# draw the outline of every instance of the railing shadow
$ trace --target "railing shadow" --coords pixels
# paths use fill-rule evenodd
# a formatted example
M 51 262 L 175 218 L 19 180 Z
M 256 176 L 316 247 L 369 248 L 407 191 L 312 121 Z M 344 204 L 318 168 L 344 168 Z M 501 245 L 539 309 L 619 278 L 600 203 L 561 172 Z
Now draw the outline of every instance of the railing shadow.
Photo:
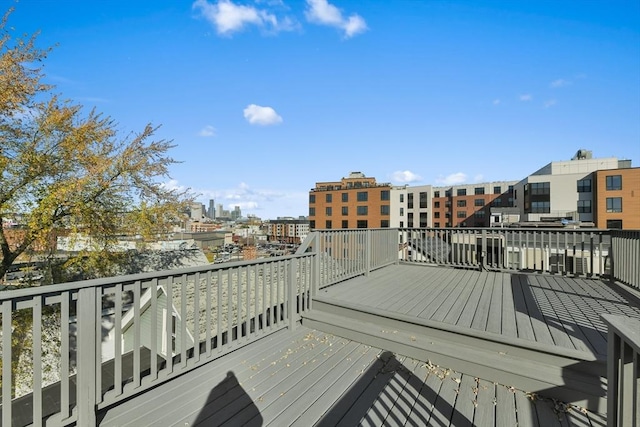
M 558 294 L 565 294 L 571 298 L 592 298 L 588 294 L 577 295 L 574 290 L 550 289 L 538 286 L 531 282 L 526 274 L 511 274 L 511 289 L 515 311 L 525 314 L 530 321 L 533 333 L 549 330 L 545 334 L 547 338 L 535 336 L 536 342 L 551 346 L 564 347 L 556 342 L 551 330 L 553 327 L 561 334 L 565 334 L 573 341 L 582 342 L 599 360 L 585 360 L 561 367 L 564 387 L 552 387 L 541 390 L 531 390 L 540 395 L 566 401 L 574 396 L 568 395 L 567 388 L 582 393 L 582 398 L 590 408 L 602 407 L 600 400 L 606 397 L 606 365 L 601 359 L 606 353 L 606 330 L 598 330 L 587 317 L 583 311 L 587 303 L 583 301 L 575 301 L 575 307 L 568 307 L 560 300 L 551 301 Z M 586 384 L 582 373 L 594 377 L 591 383 Z M 557 309 L 559 304 L 566 315 L 555 312 L 554 304 Z M 594 301 L 602 301 L 600 297 L 594 296 Z M 550 337 L 553 342 L 547 342 Z M 533 326 L 537 323 L 537 328 Z M 521 324 L 516 327 L 521 328 Z
M 439 413 L 445 419 L 457 419 L 464 425 L 471 425 L 472 422 L 443 399 L 439 398 L 438 393 L 427 385 L 424 379 L 419 378 L 405 367 L 390 351 L 384 351 L 373 365 L 369 367 L 338 401 L 328 410 L 315 426 L 322 427 L 332 427 L 338 425 L 348 426 L 364 424 L 374 425 L 381 420 L 392 424 L 401 425 L 406 422 L 398 416 L 403 415 L 407 420 L 411 417 L 411 425 L 438 425 L 435 420 L 425 419 L 424 414 Z M 407 386 L 413 388 L 416 395 L 420 395 L 423 399 L 416 399 L 415 404 L 411 409 L 411 413 L 395 413 L 389 408 L 384 408 L 374 404 L 383 396 L 390 393 L 391 383 L 397 373 L 406 382 Z M 425 402 L 429 403 L 428 408 Z

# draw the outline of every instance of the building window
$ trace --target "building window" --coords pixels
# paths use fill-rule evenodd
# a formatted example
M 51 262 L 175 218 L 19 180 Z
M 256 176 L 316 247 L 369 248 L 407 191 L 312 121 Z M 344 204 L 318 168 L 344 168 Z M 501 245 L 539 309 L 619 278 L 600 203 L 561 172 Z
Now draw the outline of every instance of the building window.
M 440 223 L 439 222 L 435 222 L 434 225 L 435 228 L 439 228 L 440 227 Z
M 440 191 L 435 191 L 434 194 L 434 198 L 439 198 L 440 196 Z
M 388 205 L 381 205 L 380 208 L 380 214 L 383 215 L 389 215 L 390 213 L 390 206 Z
M 466 207 L 466 200 L 457 200 L 457 207 Z
M 404 208 L 400 208 L 399 214 L 400 216 L 404 216 Z
M 342 193 L 342 202 L 348 202 L 348 193 Z
M 590 213 L 592 212 L 591 207 L 591 201 L 589 200 L 578 200 L 577 205 L 577 212 L 580 213 Z
M 621 175 L 614 175 L 612 176 L 606 176 L 606 190 L 621 190 L 622 188 L 622 179 Z
M 315 220 L 311 220 L 310 219 L 309 224 L 310 229 L 315 229 Z
M 331 229 L 332 227 L 332 221 L 330 220 L 326 220 L 325 227 L 327 229 Z
M 404 222 L 402 221 L 400 221 L 399 227 L 402 228 L 404 227 Z
M 408 213 L 408 225 L 407 223 L 408 228 L 413 228 L 413 213 L 409 212 L 411 213 Z
M 358 192 L 357 195 L 357 201 L 361 202 L 366 201 L 368 201 L 368 192 L 364 191 L 366 192 Z
M 325 198 L 327 203 L 331 203 L 332 201 L 332 194 L 328 193 L 329 194 L 326 194 Z
M 457 189 L 457 196 L 466 196 L 467 192 L 466 193 L 466 189 L 462 188 L 463 189 Z
M 389 228 L 389 220 L 381 220 L 381 228 Z
M 332 207 L 326 207 L 325 210 L 325 215 L 328 216 L 332 216 Z
M 484 199 L 474 199 L 474 206 L 479 207 L 481 207 L 485 205 Z
M 485 194 L 485 190 L 484 187 L 475 187 L 474 190 L 474 194 L 477 195 L 483 195 Z
M 368 215 L 368 206 L 357 206 L 357 215 Z
M 466 218 L 467 216 L 466 211 L 458 211 L 457 214 L 457 218 Z
M 347 206 L 343 206 L 341 209 L 342 215 L 344 216 L 348 215 L 348 208 Z
M 577 192 L 581 193 L 584 192 L 591 192 L 591 179 L 585 179 L 581 180 L 577 180 Z
M 434 218 L 440 218 L 440 212 L 434 212 Z
M 428 208 L 428 193 L 426 192 L 420 192 L 419 195 L 419 207 L 422 208 Z
M 501 198 L 497 198 L 493 200 L 492 203 L 493 206 L 501 206 L 502 202 L 502 199 Z
M 309 195 L 309 203 L 315 203 L 315 196 L 316 195 L 313 194 Z
M 390 191 L 388 190 L 382 190 L 380 196 L 381 200 L 386 201 L 390 200 Z
M 501 186 L 494 186 L 493 189 L 493 193 L 496 194 L 501 194 Z
M 509 197 L 508 200 L 508 207 L 514 207 L 514 199 L 513 197 Z
M 445 197 L 452 197 L 452 190 L 450 189 L 448 190 L 446 190 L 445 193 Z M 466 190 L 465 193 L 466 195 Z
M 409 209 L 413 209 L 413 193 L 408 193 L 407 198 L 407 206 Z
M 474 212 L 474 217 L 478 219 L 484 219 L 485 217 L 485 212 L 484 210 L 481 210 Z
M 606 201 L 606 211 L 609 213 L 622 212 L 622 198 L 620 197 L 617 197 L 613 198 L 607 198 Z
M 348 226 L 348 220 L 342 220 L 342 229 L 346 229 L 350 228 Z
M 400 200 L 400 203 L 403 203 L 404 201 L 404 194 L 400 194 L 399 196 Z
M 315 216 L 315 207 L 309 207 L 309 216 Z
M 368 226 L 368 221 L 366 220 L 358 220 L 357 223 L 357 228 L 367 228 Z
M 419 214 L 420 226 L 422 228 L 426 228 L 428 225 L 428 213 L 421 213 Z
M 514 186 L 513 185 L 509 185 L 508 187 L 508 191 L 509 193 L 513 193 L 514 189 Z
M 538 183 L 533 183 L 529 184 L 529 189 L 531 193 L 531 195 L 549 195 L 550 193 L 550 183 L 548 182 L 542 182 Z
M 606 227 L 609 229 L 622 229 L 622 220 L 607 220 L 606 223 Z
M 531 213 L 550 213 L 550 202 L 546 201 L 537 201 L 539 202 L 533 201 L 535 202 L 531 202 Z
M 441 202 L 438 201 L 434 202 L 434 208 L 440 208 L 440 203 Z

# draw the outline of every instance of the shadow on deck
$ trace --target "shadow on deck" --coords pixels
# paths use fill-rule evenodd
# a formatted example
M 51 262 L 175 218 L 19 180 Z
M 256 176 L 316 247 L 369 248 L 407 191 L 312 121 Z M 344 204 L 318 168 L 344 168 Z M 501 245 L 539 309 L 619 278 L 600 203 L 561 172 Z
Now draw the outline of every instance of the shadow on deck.
M 599 413 L 606 413 L 606 370 L 607 330 L 599 314 L 608 313 L 640 318 L 639 302 L 614 285 L 597 280 L 548 275 L 461 270 L 413 265 L 400 265 L 382 268 L 365 277 L 358 277 L 321 290 L 314 303 L 313 310 L 305 315 L 302 324 L 311 327 L 418 359 L 432 362 L 464 373 L 580 406 Z

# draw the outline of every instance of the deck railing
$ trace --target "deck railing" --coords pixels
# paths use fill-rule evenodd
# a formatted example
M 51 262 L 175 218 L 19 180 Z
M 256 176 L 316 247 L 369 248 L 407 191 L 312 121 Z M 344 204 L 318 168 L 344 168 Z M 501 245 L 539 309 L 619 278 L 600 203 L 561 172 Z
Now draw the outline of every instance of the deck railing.
M 607 367 L 608 386 L 607 399 L 607 426 L 612 427 L 636 427 L 640 426 L 640 332 L 640 321 L 633 318 L 609 315 L 601 316 L 608 328 L 608 344 Z
M 453 228 L 421 228 L 417 229 L 400 229 L 401 257 L 402 261 L 429 263 L 462 267 L 485 268 L 503 270 L 531 271 L 588 276 L 603 276 L 610 273 L 608 259 L 611 243 L 610 231 L 604 230 L 542 229 Z
M 48 425 L 95 425 L 96 411 L 119 402 L 255 340 L 267 333 L 286 327 L 293 327 L 301 312 L 309 309 L 315 253 L 199 267 L 0 292 L 2 363 L 2 425 L 41 425 L 45 418 Z
M 636 230 L 611 230 L 612 250 L 612 274 L 613 278 L 636 288 L 640 290 L 640 231 Z
M 359 275 L 367 275 L 375 269 L 398 262 L 398 231 L 394 229 L 358 229 L 356 230 L 323 230 L 312 232 L 298 250 L 298 254 L 309 250 L 318 251 L 317 285 L 319 289 Z
M 535 271 L 592 276 L 608 275 L 612 264 L 614 279 L 637 285 L 637 253 L 640 237 L 638 232 L 613 234 L 613 250 L 610 232 L 597 230 L 451 229 L 318 230 L 311 233 L 295 255 L 251 261 L 221 264 L 0 292 L 2 375 L 2 425 L 41 425 L 44 419 L 50 425 L 74 424 L 88 426 L 96 423 L 96 412 L 122 401 L 279 329 L 295 326 L 301 312 L 311 309 L 314 296 L 319 289 L 400 261 L 480 268 Z

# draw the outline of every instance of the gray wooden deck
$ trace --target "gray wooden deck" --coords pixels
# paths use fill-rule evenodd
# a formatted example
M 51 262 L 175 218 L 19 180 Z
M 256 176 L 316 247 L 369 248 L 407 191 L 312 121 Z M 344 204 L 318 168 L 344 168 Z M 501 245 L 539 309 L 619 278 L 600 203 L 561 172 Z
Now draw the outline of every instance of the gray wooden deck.
M 605 416 L 554 400 L 579 394 L 577 400 L 586 402 L 601 414 L 607 386 L 602 374 L 606 352 L 606 329 L 599 314 L 610 313 L 640 318 L 640 307 L 621 290 L 600 281 L 545 275 L 484 272 L 403 264 L 389 266 L 319 291 L 312 310 L 304 314 L 302 325 L 293 330 L 281 330 L 104 412 L 100 425 L 113 426 L 275 425 L 320 426 L 346 425 L 509 426 L 606 426 Z M 518 374 L 526 378 L 517 382 Z
M 607 313 L 627 316 L 640 319 L 640 306 L 615 288 L 599 280 L 573 278 L 557 275 L 493 272 L 412 265 L 398 265 L 383 268 L 373 272 L 368 276 L 361 276 L 322 290 L 319 296 L 380 310 L 468 329 L 537 343 L 550 349 L 564 348 L 589 353 L 600 359 L 605 359 L 607 350 L 607 328 L 600 318 L 601 314 Z
M 491 426 L 605 426 L 605 420 L 602 416 L 558 405 L 553 401 L 437 366 L 300 326 L 296 331 L 283 330 L 160 387 L 130 400 L 113 411 L 105 413 L 100 425 L 115 426 L 180 426 L 215 425 L 332 426 L 336 425 L 457 426 L 466 425 Z

